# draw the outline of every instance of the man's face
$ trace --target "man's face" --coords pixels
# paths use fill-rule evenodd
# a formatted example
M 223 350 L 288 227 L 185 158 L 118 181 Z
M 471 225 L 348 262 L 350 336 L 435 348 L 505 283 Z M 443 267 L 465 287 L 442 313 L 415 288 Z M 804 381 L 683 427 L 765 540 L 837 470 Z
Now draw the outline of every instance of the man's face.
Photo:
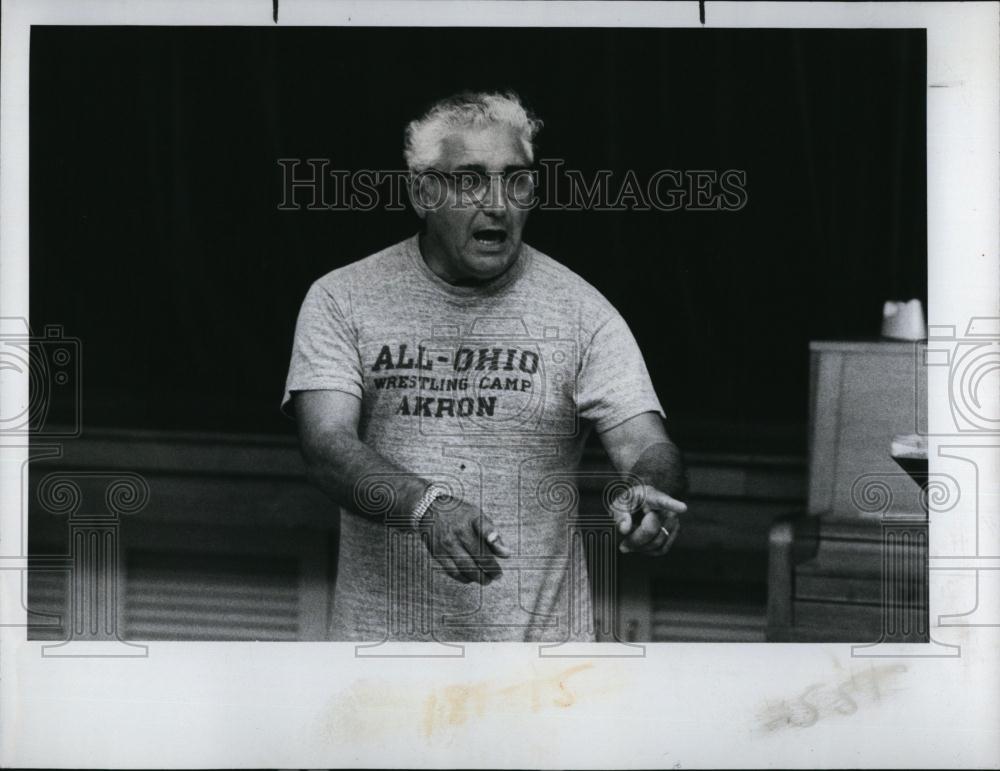
M 443 140 L 441 156 L 435 168 L 444 175 L 430 174 L 425 178 L 423 200 L 435 204 L 433 208 L 417 210 L 426 220 L 426 235 L 421 240 L 423 255 L 432 270 L 450 283 L 474 283 L 487 281 L 500 275 L 514 263 L 520 251 L 522 231 L 528 213 L 527 208 L 509 200 L 503 175 L 520 171 L 519 177 L 525 178 L 529 161 L 517 131 L 501 123 L 483 127 L 458 130 Z M 485 173 L 491 174 L 485 193 L 477 195 L 472 189 L 475 178 Z

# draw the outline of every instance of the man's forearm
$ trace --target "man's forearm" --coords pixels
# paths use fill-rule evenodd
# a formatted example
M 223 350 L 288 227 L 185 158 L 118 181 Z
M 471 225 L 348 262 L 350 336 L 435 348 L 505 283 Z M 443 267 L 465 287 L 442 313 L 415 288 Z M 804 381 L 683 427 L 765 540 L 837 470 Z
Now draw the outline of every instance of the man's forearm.
M 684 499 L 688 492 L 688 483 L 686 471 L 681 454 L 676 445 L 669 441 L 654 444 L 646 448 L 629 471 L 641 479 L 643 483 L 654 487 L 677 499 Z
M 397 517 L 408 517 L 422 498 L 428 487 L 428 481 L 407 471 L 385 458 L 348 431 L 327 433 L 321 446 L 302 447 L 310 479 L 338 504 L 358 514 L 382 521 L 390 513 Z M 383 485 L 388 486 L 392 496 L 383 501 L 381 496 L 385 491 Z

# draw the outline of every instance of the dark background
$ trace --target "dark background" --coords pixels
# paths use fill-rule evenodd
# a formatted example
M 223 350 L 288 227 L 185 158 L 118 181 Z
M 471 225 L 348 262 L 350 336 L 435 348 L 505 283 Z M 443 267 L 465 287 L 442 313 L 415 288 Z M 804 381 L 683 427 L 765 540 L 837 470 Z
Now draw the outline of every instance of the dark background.
M 431 100 L 458 90 L 512 88 L 545 120 L 537 157 L 558 158 L 589 176 L 597 169 L 635 170 L 641 179 L 659 169 L 745 169 L 749 202 L 740 212 L 535 212 L 525 239 L 591 281 L 621 310 L 641 344 L 675 439 L 687 450 L 805 454 L 810 339 L 877 337 L 884 299 L 926 298 L 924 30 L 833 30 L 78 28 L 35 27 L 31 39 L 31 322 L 34 330 L 56 323 L 82 342 L 84 426 L 287 434 L 295 429 L 278 411 L 298 306 L 313 279 L 412 234 L 419 224 L 411 212 L 278 211 L 282 190 L 278 158 L 328 158 L 335 168 L 400 169 L 403 127 Z

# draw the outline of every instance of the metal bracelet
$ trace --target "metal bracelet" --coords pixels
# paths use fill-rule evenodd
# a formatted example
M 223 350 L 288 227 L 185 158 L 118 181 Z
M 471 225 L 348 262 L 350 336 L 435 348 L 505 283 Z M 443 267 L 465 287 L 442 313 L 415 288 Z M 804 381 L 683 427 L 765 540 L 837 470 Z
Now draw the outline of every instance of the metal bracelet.
M 411 517 L 411 526 L 414 530 L 418 529 L 423 518 L 435 500 L 440 497 L 448 494 L 448 490 L 443 486 L 436 484 L 431 484 L 413 510 Z

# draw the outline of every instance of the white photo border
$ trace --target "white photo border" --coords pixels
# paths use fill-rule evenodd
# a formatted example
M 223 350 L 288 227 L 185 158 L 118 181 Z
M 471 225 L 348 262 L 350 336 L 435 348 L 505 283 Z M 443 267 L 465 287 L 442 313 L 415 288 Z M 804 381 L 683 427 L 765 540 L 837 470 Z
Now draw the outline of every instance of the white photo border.
M 933 373 L 929 383 L 930 466 L 956 477 L 963 499 L 943 517 L 931 513 L 931 580 L 931 636 L 924 655 L 885 650 L 866 657 L 849 644 L 649 644 L 643 658 L 593 658 L 545 659 L 528 644 L 473 644 L 453 658 L 362 659 L 350 643 L 148 643 L 148 655 L 131 658 L 47 658 L 25 635 L 21 584 L 26 552 L 26 442 L 0 437 L 0 765 L 19 767 L 583 767 L 993 767 L 1000 763 L 1000 560 L 983 559 L 1000 553 L 1000 433 L 961 435 L 954 429 L 946 373 Z M 970 319 L 1000 319 L 1000 115 L 998 7 L 991 3 L 706 3 L 706 28 L 927 28 L 928 322 L 933 333 L 966 335 Z M 271 2 L 119 2 L 112 0 L 4 0 L 0 46 L 2 171 L 0 175 L 0 317 L 28 318 L 28 56 L 31 24 L 271 26 Z M 699 27 L 698 2 L 357 2 L 281 0 L 278 26 L 626 26 Z M 0 372 L 2 415 L 27 403 L 28 379 Z M 979 625 L 940 624 L 941 616 L 961 616 L 978 602 Z M 955 447 L 974 448 L 979 465 L 954 460 Z M 965 559 L 982 581 L 971 585 Z

